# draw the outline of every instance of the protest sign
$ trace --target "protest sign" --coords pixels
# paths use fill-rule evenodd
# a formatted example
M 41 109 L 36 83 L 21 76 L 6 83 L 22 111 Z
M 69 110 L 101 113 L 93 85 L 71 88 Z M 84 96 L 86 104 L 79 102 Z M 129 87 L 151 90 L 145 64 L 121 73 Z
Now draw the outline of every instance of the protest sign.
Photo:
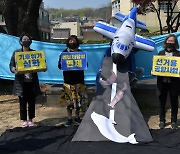
M 86 52 L 80 51 L 82 52 L 63 52 L 61 55 L 61 62 L 62 70 L 66 71 L 67 70 L 85 70 L 87 67 L 87 56 Z
M 15 54 L 16 68 L 19 74 L 20 73 L 33 72 L 37 72 L 46 71 L 47 70 L 46 63 L 45 55 L 44 51 L 27 51 L 25 52 L 16 52 Z
M 154 56 L 153 59 L 152 74 L 155 75 L 160 76 L 175 77 L 179 77 L 180 75 L 180 57 L 168 56 Z

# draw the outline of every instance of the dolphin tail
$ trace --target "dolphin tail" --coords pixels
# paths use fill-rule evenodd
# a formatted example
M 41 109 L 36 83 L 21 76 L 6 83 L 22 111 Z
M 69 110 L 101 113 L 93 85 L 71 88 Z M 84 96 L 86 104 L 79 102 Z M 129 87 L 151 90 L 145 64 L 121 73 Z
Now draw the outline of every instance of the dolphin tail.
M 134 136 L 136 135 L 134 133 L 128 136 L 128 142 L 132 144 L 137 144 L 138 143 L 135 138 Z

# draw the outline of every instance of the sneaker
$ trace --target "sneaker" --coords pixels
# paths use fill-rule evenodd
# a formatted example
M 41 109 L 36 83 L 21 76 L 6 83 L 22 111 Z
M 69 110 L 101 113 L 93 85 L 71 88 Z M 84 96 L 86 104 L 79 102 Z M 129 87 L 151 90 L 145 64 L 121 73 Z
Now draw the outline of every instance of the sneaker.
M 28 127 L 28 122 L 26 120 L 24 123 L 23 121 L 22 128 Z
M 78 124 L 80 124 L 82 120 L 78 117 L 73 120 Z
M 160 122 L 159 125 L 160 129 L 164 129 L 165 127 L 165 122 Z
M 173 130 L 177 129 L 177 124 L 174 122 L 171 123 L 171 127 Z
M 68 119 L 68 120 L 65 125 L 66 127 L 71 126 L 72 126 L 73 122 L 73 120 L 72 119 Z
M 31 121 L 29 121 L 28 124 L 29 127 L 34 126 L 34 123 Z

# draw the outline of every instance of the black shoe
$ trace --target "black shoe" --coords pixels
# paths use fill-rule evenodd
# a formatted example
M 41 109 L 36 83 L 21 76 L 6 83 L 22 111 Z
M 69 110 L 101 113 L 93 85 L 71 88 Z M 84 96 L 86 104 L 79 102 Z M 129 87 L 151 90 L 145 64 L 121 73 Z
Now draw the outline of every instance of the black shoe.
M 171 123 L 171 127 L 173 130 L 177 129 L 177 124 L 174 122 Z
M 78 124 L 80 124 L 82 120 L 78 117 L 73 120 Z
M 68 119 L 68 120 L 65 125 L 66 127 L 71 126 L 72 126 L 73 122 L 73 120 L 72 119 Z
M 159 125 L 160 129 L 164 129 L 165 127 L 165 122 L 160 122 Z

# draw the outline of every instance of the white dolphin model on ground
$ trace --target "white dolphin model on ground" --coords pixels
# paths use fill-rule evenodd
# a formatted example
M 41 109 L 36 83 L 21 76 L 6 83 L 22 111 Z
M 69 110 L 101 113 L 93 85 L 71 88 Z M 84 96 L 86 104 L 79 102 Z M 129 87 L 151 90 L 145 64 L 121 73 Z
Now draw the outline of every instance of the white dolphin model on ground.
M 98 114 L 94 112 L 91 115 L 91 117 L 94 123 L 95 123 L 102 135 L 112 141 L 119 143 L 124 143 L 128 142 L 132 144 L 136 144 L 138 143 L 135 138 L 135 134 L 134 133 L 130 135 L 127 137 L 124 136 L 117 132 L 114 126 L 115 123 L 116 125 L 116 122 L 110 119 L 109 119 L 102 115 Z
M 113 62 L 116 64 L 120 62 L 125 60 L 129 55 L 130 54 L 133 47 L 149 51 L 154 51 L 155 47 L 155 43 L 151 40 L 147 38 L 140 36 L 136 34 L 136 27 L 144 29 L 146 29 L 146 24 L 142 22 L 136 20 L 137 8 L 135 7 L 131 10 L 130 14 L 126 16 L 120 13 L 116 13 L 115 16 L 115 18 L 121 21 L 122 21 L 121 26 L 118 28 L 116 27 L 101 21 L 97 22 L 93 29 L 97 32 L 113 40 L 111 48 L 111 53 Z

